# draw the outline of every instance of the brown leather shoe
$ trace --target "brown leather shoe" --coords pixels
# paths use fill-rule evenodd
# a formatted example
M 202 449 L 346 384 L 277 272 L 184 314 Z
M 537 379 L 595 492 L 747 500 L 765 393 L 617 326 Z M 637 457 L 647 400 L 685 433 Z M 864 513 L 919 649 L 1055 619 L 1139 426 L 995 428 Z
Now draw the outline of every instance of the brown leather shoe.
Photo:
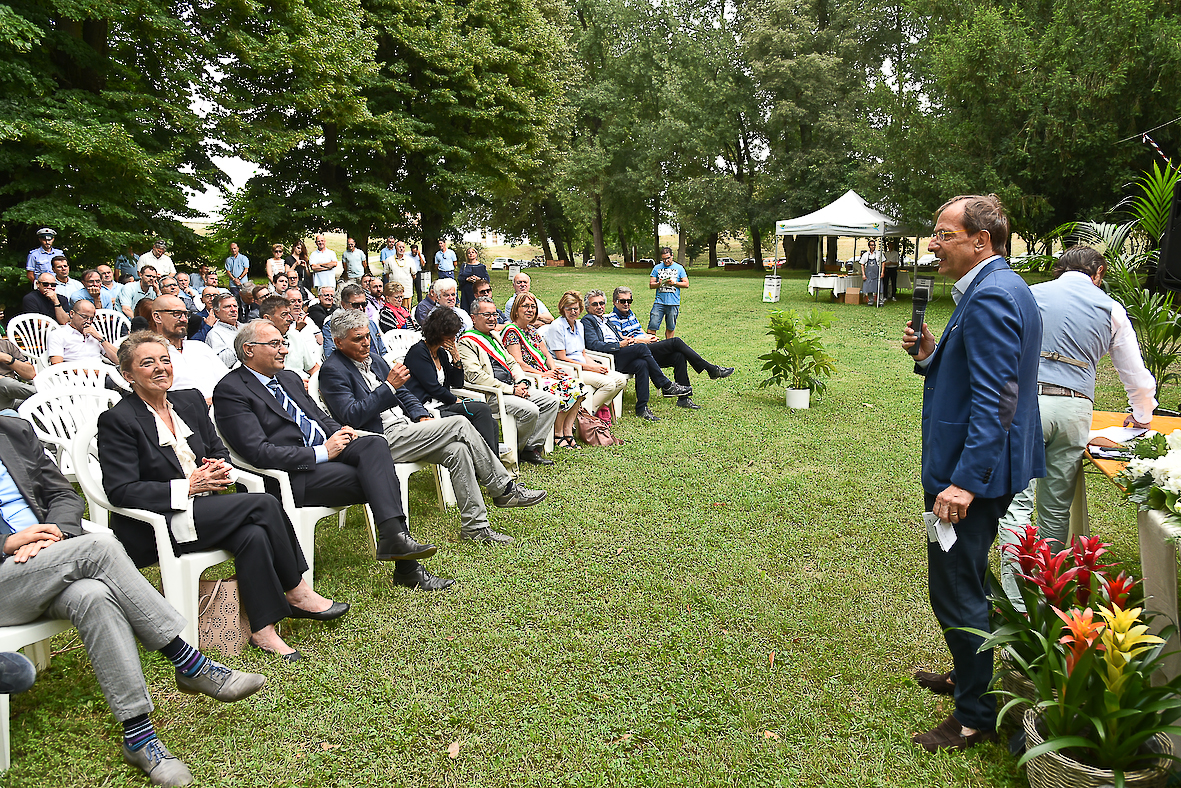
M 962 735 L 962 725 L 952 714 L 938 726 L 928 732 L 914 735 L 912 741 L 928 752 L 933 753 L 944 750 L 962 751 L 973 747 L 980 743 L 996 741 L 997 737 L 995 731 L 979 731 L 966 737 Z
M 946 695 L 953 695 L 955 690 L 955 684 L 950 680 L 951 672 L 940 674 L 923 671 L 916 671 L 914 674 L 914 679 L 919 686 L 923 687 L 937 694 Z

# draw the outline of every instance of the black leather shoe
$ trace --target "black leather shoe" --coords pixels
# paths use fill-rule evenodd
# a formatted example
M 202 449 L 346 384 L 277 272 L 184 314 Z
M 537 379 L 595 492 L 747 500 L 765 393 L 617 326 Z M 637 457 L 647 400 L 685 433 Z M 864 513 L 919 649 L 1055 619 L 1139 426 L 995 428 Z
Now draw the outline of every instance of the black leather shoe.
M 519 452 L 519 457 L 521 461 L 531 465 L 542 466 L 549 466 L 554 464 L 553 461 L 543 456 L 539 451 L 533 450 Z
M 678 399 L 676 405 L 679 407 L 689 409 L 700 409 L 701 406 L 695 403 L 688 397 L 683 397 Z
M 713 368 L 708 371 L 710 379 L 718 379 L 725 378 L 734 373 L 735 368 L 729 367 L 720 367 L 715 365 Z
M 455 579 L 437 577 L 431 574 L 422 566 L 418 566 L 414 571 L 406 573 L 396 572 L 390 577 L 393 583 L 416 590 L 431 591 L 444 590 L 455 584 Z
M 691 387 L 678 384 L 674 382 L 670 382 L 670 384 L 662 389 L 663 396 L 671 398 L 676 397 L 678 398 L 688 396 L 693 393 Z
M 660 420 L 652 411 L 649 407 L 646 406 L 636 411 L 637 417 L 652 422 L 656 422 Z
M 380 538 L 376 552 L 376 560 L 381 561 L 412 560 L 427 558 L 434 555 L 438 550 L 434 545 L 418 543 L 412 536 L 404 532 L 397 532 Z
M 290 609 L 289 618 L 300 618 L 321 621 L 329 621 L 340 617 L 347 613 L 351 606 L 348 603 L 333 601 L 328 609 L 317 612 L 307 610 L 290 604 Z

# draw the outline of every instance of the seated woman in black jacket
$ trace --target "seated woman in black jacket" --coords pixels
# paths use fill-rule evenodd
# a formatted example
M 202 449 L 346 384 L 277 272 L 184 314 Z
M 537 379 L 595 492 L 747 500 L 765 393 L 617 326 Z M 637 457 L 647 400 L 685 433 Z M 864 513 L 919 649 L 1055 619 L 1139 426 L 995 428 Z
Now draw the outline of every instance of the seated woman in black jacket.
M 411 374 L 405 386 L 421 403 L 437 408 L 442 416 L 456 415 L 468 418 L 495 454 L 500 455 L 497 427 L 488 404 L 482 401 L 456 397 L 449 389 L 463 387 L 465 380 L 454 338 L 464 325 L 458 315 L 452 309 L 436 309 L 427 316 L 422 325 L 423 339 L 410 348 L 403 362 Z

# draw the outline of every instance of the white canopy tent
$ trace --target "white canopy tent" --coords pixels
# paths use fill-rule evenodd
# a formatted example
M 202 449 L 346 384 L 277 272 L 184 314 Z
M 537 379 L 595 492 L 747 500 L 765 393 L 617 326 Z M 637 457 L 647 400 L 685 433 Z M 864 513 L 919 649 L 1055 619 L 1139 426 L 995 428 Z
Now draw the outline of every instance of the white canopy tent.
M 794 219 L 776 221 L 776 236 L 795 235 L 820 236 L 879 237 L 910 235 L 908 231 L 895 219 L 869 206 L 862 197 L 851 189 L 830 204 L 812 213 Z M 817 244 L 816 273 L 823 271 L 821 245 Z

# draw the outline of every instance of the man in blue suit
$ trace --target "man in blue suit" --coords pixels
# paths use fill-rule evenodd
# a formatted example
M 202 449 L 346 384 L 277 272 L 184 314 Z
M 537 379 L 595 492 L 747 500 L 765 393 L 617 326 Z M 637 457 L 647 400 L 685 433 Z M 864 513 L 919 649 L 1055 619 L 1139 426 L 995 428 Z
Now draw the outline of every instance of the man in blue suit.
M 925 377 L 922 419 L 922 478 L 926 508 L 945 526 L 953 527 L 956 541 L 946 550 L 928 536 L 929 596 L 953 660 L 953 670 L 944 674 L 917 672 L 916 682 L 935 693 L 955 695 L 956 711 L 933 730 L 915 736 L 913 741 L 932 753 L 942 749 L 962 750 L 996 738 L 996 699 L 986 694 L 993 671 L 993 651 L 976 653 L 983 639 L 960 628 L 990 629 L 985 583 L 989 551 L 997 533 L 997 524 L 1015 494 L 1045 472 L 1043 441 L 1036 393 L 1042 319 L 1028 286 L 1004 261 L 1009 224 L 1000 201 L 992 195 L 955 197 L 941 208 L 929 249 L 940 260 L 940 274 L 956 279 L 952 295 L 956 306 L 938 344 L 924 323 L 918 336 L 908 322 L 902 341 L 907 349 L 920 342 L 915 372 Z

